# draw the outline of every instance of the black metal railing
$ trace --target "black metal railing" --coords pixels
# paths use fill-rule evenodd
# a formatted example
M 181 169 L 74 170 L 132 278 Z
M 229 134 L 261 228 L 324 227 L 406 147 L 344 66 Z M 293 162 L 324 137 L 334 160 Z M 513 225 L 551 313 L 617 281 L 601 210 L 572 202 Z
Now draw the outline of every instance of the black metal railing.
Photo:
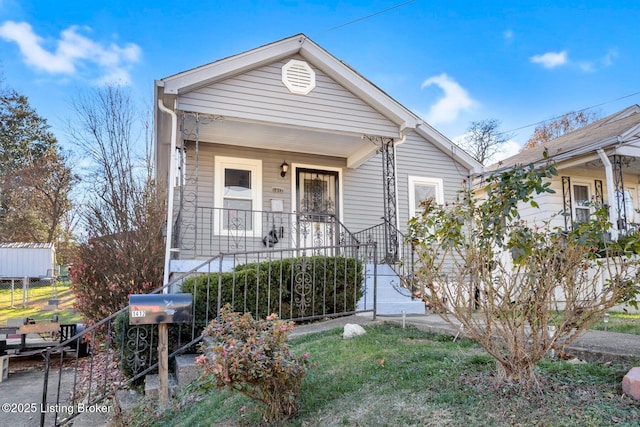
M 222 253 L 204 262 L 198 267 L 151 293 L 162 293 L 177 288 L 192 295 L 194 311 L 191 324 L 169 324 L 169 358 L 185 352 L 194 352 L 204 326 L 217 317 L 222 305 L 228 302 L 235 311 L 252 313 L 253 317 L 262 318 L 271 313 L 277 313 L 281 319 L 298 321 L 343 316 L 366 311 L 372 312 L 375 320 L 375 305 L 369 309 L 359 308 L 358 303 L 368 279 L 375 295 L 376 283 L 375 273 L 371 278 L 365 277 L 364 265 L 372 255 L 374 263 L 377 251 L 375 243 L 361 244 L 304 247 L 263 251 Z M 119 389 L 129 387 L 157 369 L 157 325 L 130 325 L 127 307 L 44 352 L 45 368 L 42 401 L 41 425 L 63 425 L 79 415 L 79 405 L 89 408 L 102 403 Z M 231 268 L 222 265 L 230 259 L 234 260 Z
M 377 252 L 368 254 L 370 260 L 375 258 L 379 262 L 388 264 L 398 276 L 400 280 L 402 287 L 410 291 L 412 297 L 419 291 L 416 276 L 416 270 L 418 262 L 418 257 L 416 253 L 414 244 L 398 229 L 394 225 L 384 222 L 375 226 L 353 233 L 355 239 L 366 244 L 375 243 L 374 249 L 368 245 L 369 251 L 374 250 Z
M 359 243 L 334 214 L 306 213 L 290 213 L 206 207 L 198 206 L 196 210 L 194 227 L 182 231 L 181 241 L 178 243 L 181 249 L 187 252 L 193 249 L 193 256 L 210 256 L 222 252 L 242 252 L 298 248 L 352 245 Z

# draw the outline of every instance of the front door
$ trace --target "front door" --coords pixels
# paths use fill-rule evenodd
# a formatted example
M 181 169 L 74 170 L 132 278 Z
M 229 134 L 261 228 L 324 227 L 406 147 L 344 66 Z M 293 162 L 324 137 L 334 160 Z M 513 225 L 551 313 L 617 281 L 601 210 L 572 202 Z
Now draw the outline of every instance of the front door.
M 339 216 L 339 210 L 340 206 L 338 198 L 339 192 L 338 186 L 339 180 L 337 171 L 330 171 L 318 169 L 296 168 L 296 229 L 294 234 L 295 246 L 299 248 L 308 248 L 334 245 L 337 240 L 336 235 L 337 231 L 336 220 Z

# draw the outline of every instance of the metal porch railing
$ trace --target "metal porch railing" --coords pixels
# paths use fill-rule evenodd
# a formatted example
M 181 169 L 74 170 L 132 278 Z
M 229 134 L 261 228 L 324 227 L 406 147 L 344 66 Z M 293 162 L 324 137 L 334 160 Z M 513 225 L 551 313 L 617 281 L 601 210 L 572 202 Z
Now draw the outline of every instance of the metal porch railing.
M 409 291 L 412 298 L 419 291 L 416 279 L 416 270 L 418 259 L 413 243 L 409 241 L 404 234 L 393 225 L 384 222 L 375 226 L 353 233 L 354 238 L 361 242 L 368 244 L 375 242 L 377 244 L 373 248 L 369 245 L 369 251 L 375 250 L 377 253 L 368 253 L 369 259 L 375 259 L 379 262 L 388 264 L 398 276 L 401 282 L 401 286 Z
M 261 318 L 275 311 L 281 319 L 298 321 L 343 316 L 356 313 L 365 280 L 364 266 L 369 255 L 376 256 L 375 243 L 364 244 L 314 247 L 220 254 L 154 292 L 158 293 L 177 287 L 192 294 L 194 314 L 190 324 L 168 324 L 170 341 L 169 355 L 170 359 L 184 352 L 193 352 L 205 325 L 216 318 L 222 305 L 229 302 L 236 311 L 251 312 L 254 317 Z M 45 364 L 42 402 L 41 425 L 63 425 L 79 415 L 78 406 L 81 401 L 85 408 L 99 404 L 114 395 L 117 390 L 132 386 L 157 368 L 157 325 L 130 325 L 126 307 L 43 353 Z M 223 272 L 223 259 L 235 259 L 232 271 Z M 87 357 L 81 359 L 81 345 L 89 348 Z M 240 259 L 256 260 L 249 264 L 239 264 Z M 376 283 L 374 274 L 372 279 L 374 296 Z M 375 313 L 375 306 L 367 311 Z M 68 356 L 75 349 L 75 354 Z
M 198 257 L 213 256 L 221 252 L 242 252 L 331 246 L 352 245 L 359 243 L 334 214 L 304 213 L 291 213 L 220 208 L 197 206 L 193 224 L 183 224 L 183 229 L 178 231 L 177 245 L 183 251 Z

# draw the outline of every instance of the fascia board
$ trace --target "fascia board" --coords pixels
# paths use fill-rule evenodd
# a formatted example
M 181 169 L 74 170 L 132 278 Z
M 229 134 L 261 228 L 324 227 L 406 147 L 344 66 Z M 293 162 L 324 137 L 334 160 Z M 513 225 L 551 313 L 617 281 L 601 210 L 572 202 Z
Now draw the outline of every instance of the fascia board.
M 633 145 L 624 145 L 626 146 L 621 146 L 616 148 L 613 154 L 616 155 L 628 156 L 633 157 L 640 158 L 640 147 Z
M 640 123 L 638 123 L 630 128 L 619 136 L 619 141 L 623 142 L 640 133 Z
M 556 162 L 558 169 L 562 169 L 567 167 L 567 164 L 573 165 L 577 162 L 572 161 L 577 158 L 593 152 L 594 153 L 599 149 L 608 150 L 612 145 L 617 144 L 617 137 L 611 137 L 604 140 L 598 141 L 559 155 L 549 157 L 549 159 L 539 159 L 533 162 L 534 167 L 538 167 L 543 165 L 550 161 Z M 506 170 L 512 169 L 515 165 L 509 165 L 491 171 L 492 174 L 499 173 Z M 582 162 L 581 158 L 578 162 Z
M 163 79 L 166 94 L 177 94 L 187 92 L 195 88 L 207 85 L 215 81 L 224 79 L 241 73 L 260 66 L 265 65 L 297 53 L 300 49 L 301 41 L 300 37 L 295 37 L 281 42 L 269 45 L 224 59 Z

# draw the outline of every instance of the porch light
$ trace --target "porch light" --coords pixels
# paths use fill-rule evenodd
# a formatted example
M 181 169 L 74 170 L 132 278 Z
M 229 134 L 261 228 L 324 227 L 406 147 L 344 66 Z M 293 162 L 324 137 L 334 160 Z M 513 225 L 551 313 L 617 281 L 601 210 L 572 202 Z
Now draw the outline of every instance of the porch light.
M 281 171 L 280 173 L 281 177 L 285 177 L 289 169 L 289 166 L 287 162 L 285 160 L 280 166 Z

